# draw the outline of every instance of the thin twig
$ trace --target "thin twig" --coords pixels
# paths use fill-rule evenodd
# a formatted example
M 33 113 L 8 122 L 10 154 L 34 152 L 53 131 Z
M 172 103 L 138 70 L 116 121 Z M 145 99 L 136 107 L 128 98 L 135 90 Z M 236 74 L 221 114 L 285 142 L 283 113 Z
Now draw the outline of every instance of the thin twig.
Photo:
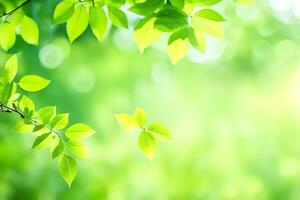
M 15 104 L 13 104 L 13 108 L 10 107 L 6 105 L 1 102 L 0 103 L 0 112 L 12 113 L 16 113 L 17 114 L 23 119 L 25 119 L 26 116 L 19 110 Z M 38 122 L 38 121 L 34 119 L 30 118 L 27 119 L 31 121 L 31 122 L 34 127 L 36 127 L 40 125 L 43 125 L 39 123 Z M 62 139 L 63 141 L 64 139 L 60 133 L 55 131 L 51 128 L 52 129 L 48 128 L 50 132 L 54 133 L 56 135 Z
M 19 9 L 24 6 L 32 0 L 27 0 L 25 1 L 21 4 L 15 8 L 10 11 L 6 13 L 6 12 L 1 16 L 0 17 L 1 18 L 5 16 L 11 15 L 12 14 Z

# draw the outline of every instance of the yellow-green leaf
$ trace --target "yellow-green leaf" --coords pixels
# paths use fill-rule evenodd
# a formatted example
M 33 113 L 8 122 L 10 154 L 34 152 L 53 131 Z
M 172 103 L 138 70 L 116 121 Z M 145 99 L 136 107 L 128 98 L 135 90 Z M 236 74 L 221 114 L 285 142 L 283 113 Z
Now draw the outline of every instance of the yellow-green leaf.
M 214 21 L 201 17 L 197 16 L 193 16 L 192 19 L 192 25 L 194 29 L 197 33 L 199 31 L 205 33 L 206 33 L 219 38 L 223 38 L 224 36 L 223 28 L 220 22 Z
M 149 125 L 148 130 L 152 137 L 153 137 L 158 140 L 163 141 L 168 141 L 172 139 L 171 133 L 170 132 L 167 127 L 166 128 L 163 124 L 156 122 Z
M 137 107 L 135 110 L 135 113 L 134 114 L 136 122 L 141 126 L 144 126 L 146 124 L 147 120 L 147 115 L 145 111 L 141 108 Z
M 34 142 L 32 148 L 33 149 L 39 150 L 44 149 L 49 147 L 51 140 L 51 133 L 46 133 L 44 134 L 43 134 L 37 137 Z
M 80 36 L 86 29 L 88 25 L 89 18 L 89 14 L 87 8 L 83 5 L 80 4 L 78 7 L 76 7 L 74 12 L 70 19 L 68 20 L 67 25 L 67 32 L 70 42 L 72 42 Z
M 17 56 L 15 53 L 14 55 L 10 57 L 8 61 L 6 62 L 5 69 L 5 74 L 8 81 L 10 84 L 13 81 L 17 73 L 18 69 L 18 63 Z
M 76 141 L 69 140 L 67 144 L 67 148 L 69 152 L 73 154 L 75 156 L 82 159 L 88 159 L 90 156 L 88 149 L 86 145 L 80 142 Z
M 54 149 L 52 152 L 52 159 L 54 159 L 59 156 L 64 152 L 64 141 L 63 143 L 62 139 L 59 138 L 59 140 Z
M 52 128 L 58 130 L 63 129 L 68 125 L 69 119 L 69 114 L 65 113 L 66 114 L 60 114 L 54 117 L 51 122 L 50 125 Z
M 115 116 L 117 120 L 117 121 L 122 128 L 126 130 L 131 130 L 139 128 L 139 125 L 134 117 L 124 113 L 116 115 Z
M 28 97 L 24 95 L 19 102 L 19 107 L 21 111 L 24 111 L 26 107 L 29 111 L 35 110 L 35 105 L 33 101 Z
M 159 39 L 160 35 L 161 32 L 157 29 L 154 26 L 155 18 L 152 18 L 148 21 L 142 26 L 134 31 L 134 38 L 136 42 L 141 53 L 143 53 L 144 49 L 148 47 L 152 44 L 158 39 Z
M 43 78 L 39 76 L 35 75 L 26 75 L 20 80 L 19 85 L 22 89 L 31 92 L 35 92 L 43 89 L 49 85 L 50 81 Z
M 126 16 L 124 12 L 117 8 L 112 6 L 108 6 L 109 16 L 112 22 L 115 26 L 121 27 L 128 28 L 128 21 Z
M 142 151 L 146 156 L 148 159 L 153 160 L 154 156 L 155 156 L 156 148 L 156 140 L 146 131 L 142 131 L 140 134 L 138 141 L 139 146 Z
M 21 121 L 13 128 L 12 132 L 16 133 L 25 134 L 32 132 L 32 131 L 34 127 L 33 125 L 25 124 L 23 120 Z
M 180 38 L 174 41 L 170 44 L 168 46 L 168 53 L 170 57 L 173 64 L 175 64 L 180 60 L 185 57 L 188 52 L 189 46 L 189 42 L 188 38 L 182 39 Z
M 69 187 L 70 187 L 77 173 L 77 164 L 75 159 L 69 156 L 64 154 L 61 158 L 59 164 L 59 166 L 60 172 L 64 179 L 67 183 Z
M 24 40 L 26 42 L 33 45 L 38 45 L 39 39 L 39 29 L 35 21 L 27 16 L 25 15 L 24 15 L 20 25 L 20 32 L 21 36 Z
M 43 124 L 48 124 L 51 120 L 56 114 L 56 107 L 54 106 L 49 106 L 41 108 L 38 112 L 38 116 L 41 122 L 45 123 Z
M 63 23 L 67 21 L 72 15 L 74 11 L 74 1 L 66 0 L 64 0 L 58 4 L 55 9 L 53 19 L 54 23 Z
M 16 39 L 15 26 L 11 24 L 7 23 L 4 23 L 0 24 L 0 45 L 3 50 L 8 51 L 15 43 Z
M 70 139 L 77 141 L 79 141 L 88 137 L 89 137 L 95 133 L 95 131 L 91 128 L 88 126 L 84 124 L 78 123 L 73 125 L 66 130 L 65 135 Z
M 107 27 L 107 19 L 106 14 L 102 7 L 96 6 L 92 7 L 91 6 L 89 13 L 89 20 L 91 28 L 93 33 L 97 38 L 100 42 L 102 40 L 105 34 Z

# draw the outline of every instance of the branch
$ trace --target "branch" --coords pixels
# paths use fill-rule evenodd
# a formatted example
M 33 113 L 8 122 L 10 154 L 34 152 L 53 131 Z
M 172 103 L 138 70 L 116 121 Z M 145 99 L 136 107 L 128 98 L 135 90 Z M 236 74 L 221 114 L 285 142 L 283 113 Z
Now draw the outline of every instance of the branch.
M 19 9 L 24 6 L 32 0 L 27 0 L 25 1 L 21 4 L 15 8 L 10 11 L 6 13 L 6 12 L 1 16 L 0 17 L 1 18 L 5 16 L 13 14 L 13 13 Z
M 13 108 L 6 105 L 1 102 L 0 103 L 0 112 L 13 113 L 15 113 L 19 115 L 22 119 L 25 119 L 26 116 L 19 110 L 15 104 L 13 104 Z M 26 118 L 31 121 L 32 125 L 34 125 L 34 127 L 36 127 L 40 125 L 41 125 L 43 124 L 39 124 L 37 120 L 29 118 Z M 50 132 L 54 133 L 56 135 L 62 139 L 63 140 L 65 140 L 61 135 L 60 133 L 55 131 L 52 129 L 48 128 Z

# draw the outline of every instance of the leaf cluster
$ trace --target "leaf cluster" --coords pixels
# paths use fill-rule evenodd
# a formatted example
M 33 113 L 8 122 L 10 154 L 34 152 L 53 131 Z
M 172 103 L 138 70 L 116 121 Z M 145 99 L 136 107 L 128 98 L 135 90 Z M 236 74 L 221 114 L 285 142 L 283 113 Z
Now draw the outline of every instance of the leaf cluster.
M 46 106 L 37 110 L 34 101 L 27 96 L 22 94 L 17 90 L 20 88 L 25 91 L 30 92 L 37 92 L 43 89 L 49 85 L 50 81 L 43 78 L 37 75 L 25 75 L 17 82 L 15 81 L 18 69 L 18 60 L 16 55 L 12 55 L 7 62 L 1 77 L 0 78 L 0 112 L 15 113 L 19 115 L 21 119 L 15 127 L 13 131 L 19 133 L 30 133 L 36 136 L 32 146 L 34 150 L 50 149 L 52 157 L 52 159 L 59 158 L 59 167 L 61 174 L 70 187 L 76 175 L 77 171 L 77 166 L 75 158 L 85 159 L 89 157 L 89 153 L 87 148 L 83 141 L 86 138 L 94 134 L 95 131 L 88 126 L 80 123 L 69 125 L 69 114 L 67 113 L 58 114 L 55 106 Z

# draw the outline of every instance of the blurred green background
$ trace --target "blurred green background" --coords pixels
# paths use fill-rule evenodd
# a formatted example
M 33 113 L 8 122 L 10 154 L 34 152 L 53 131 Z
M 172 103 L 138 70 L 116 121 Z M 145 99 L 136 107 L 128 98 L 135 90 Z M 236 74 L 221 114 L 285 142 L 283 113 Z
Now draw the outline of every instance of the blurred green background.
M 189 56 L 173 67 L 166 53 L 167 37 L 164 37 L 142 55 L 138 51 L 133 39 L 132 30 L 118 29 L 112 28 L 104 41 L 99 44 L 89 31 L 72 45 L 66 40 L 65 25 L 52 25 L 51 17 L 55 6 L 58 2 L 50 0 L 41 1 L 35 0 L 26 9 L 28 14 L 38 21 L 41 33 L 40 47 L 29 46 L 19 38 L 16 46 L 7 54 L 0 49 L 0 66 L 4 64 L 9 55 L 15 52 L 19 52 L 21 74 L 38 74 L 52 80 L 51 85 L 41 93 L 30 95 L 40 107 L 48 105 L 57 105 L 59 113 L 70 112 L 72 123 L 81 122 L 88 124 L 98 131 L 88 142 L 92 156 L 90 160 L 79 161 L 79 172 L 70 190 L 59 174 L 56 161 L 51 160 L 49 151 L 36 152 L 30 149 L 33 140 L 33 136 L 17 134 L 10 132 L 18 118 L 7 114 L 0 113 L 0 199 L 41 200 L 63 199 L 70 200 L 84 199 L 135 200 L 193 199 L 214 200 L 299 200 L 300 177 L 300 0 L 257 0 L 255 6 L 249 7 L 238 5 L 228 0 L 214 7 L 226 17 L 224 41 L 213 38 L 208 38 L 207 54 L 200 54 L 191 49 Z M 152 163 L 145 158 L 140 151 L 136 142 L 138 134 L 124 132 L 115 121 L 114 114 L 124 112 L 132 113 L 136 105 L 145 109 L 151 119 L 160 121 L 169 127 L 174 137 L 172 142 L 159 145 L 157 155 Z

